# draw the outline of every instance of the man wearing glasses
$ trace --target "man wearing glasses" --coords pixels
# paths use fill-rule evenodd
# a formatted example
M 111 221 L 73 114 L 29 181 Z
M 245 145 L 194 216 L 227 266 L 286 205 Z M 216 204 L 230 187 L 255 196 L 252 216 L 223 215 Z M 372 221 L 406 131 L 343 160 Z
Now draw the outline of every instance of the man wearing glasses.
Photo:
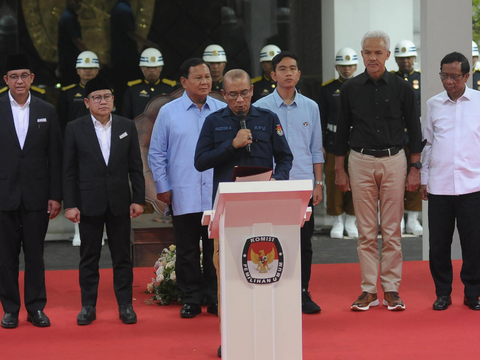
M 49 220 L 55 218 L 60 213 L 62 196 L 61 181 L 61 137 L 57 116 L 53 106 L 33 96 L 29 90 L 34 78 L 27 55 L 20 54 L 8 56 L 4 80 L 10 89 L 7 95 L 0 99 L 0 275 L 0 299 L 5 313 L 0 325 L 5 328 L 16 328 L 18 324 L 18 316 L 21 304 L 18 280 L 19 274 L 19 254 L 22 247 L 25 257 L 25 305 L 27 312 L 27 320 L 35 326 L 44 327 L 50 326 L 50 321 L 43 311 L 46 304 L 46 294 L 44 268 L 44 242 Z
M 180 318 L 193 318 L 202 312 L 201 308 L 204 298 L 208 304 L 207 312 L 217 316 L 217 280 L 213 262 L 213 241 L 208 238 L 207 227 L 201 224 L 203 211 L 212 209 L 212 171 L 198 172 L 194 166 L 195 146 L 201 129 L 206 117 L 213 112 L 224 107 L 224 103 L 207 95 L 211 92 L 212 80 L 209 67 L 202 58 L 193 58 L 185 61 L 180 68 L 180 81 L 185 91 L 181 97 L 163 106 L 158 115 L 152 132 L 148 160 L 156 185 L 158 199 L 166 204 L 172 219 L 176 244 L 176 270 L 177 282 L 184 295 Z M 203 246 L 203 272 L 201 268 L 201 259 L 200 238 Z
M 377 283 L 379 275 L 384 294 L 383 305 L 392 311 L 404 310 L 405 306 L 398 293 L 402 275 L 401 223 L 403 217 L 405 189 L 413 192 L 420 184 L 420 155 L 422 148 L 419 114 L 413 89 L 406 81 L 386 70 L 385 65 L 390 56 L 390 38 L 385 32 L 378 30 L 366 32 L 361 43 L 365 72 L 345 83 L 340 94 L 340 102 L 335 145 L 335 183 L 340 190 L 348 192 L 351 188 L 359 235 L 357 248 L 362 275 L 361 294 L 351 307 L 352 311 L 366 311 L 371 306 L 378 306 Z M 412 167 L 407 175 L 406 157 L 403 148 L 406 127 L 409 134 L 409 146 Z M 378 241 L 378 203 L 380 210 L 382 243 L 380 260 Z M 346 155 L 349 150 L 348 166 L 349 174 L 345 172 L 344 164 Z
M 115 294 L 119 308 L 119 317 L 124 324 L 136 324 L 137 318 L 132 306 L 132 294 L 133 272 L 130 254 L 130 239 L 131 219 L 143 214 L 143 206 L 145 199 L 145 184 L 138 137 L 135 125 L 131 120 L 111 114 L 114 100 L 110 85 L 105 78 L 98 76 L 86 83 L 84 103 L 91 113 L 68 123 L 65 132 L 63 178 L 65 217 L 74 223 L 78 223 L 81 237 L 79 274 L 81 293 L 82 308 L 77 318 L 77 325 L 89 325 L 96 319 L 96 308 L 99 273 L 98 265 L 101 252 L 103 231 L 105 224 L 113 266 Z
M 459 232 L 463 261 L 460 277 L 464 285 L 464 304 L 473 310 L 480 310 L 480 243 L 479 239 L 480 229 L 479 215 L 480 211 L 480 159 L 480 140 L 478 136 L 480 129 L 480 93 L 465 86 L 469 76 L 470 67 L 467 58 L 458 52 L 447 54 L 441 61 L 440 78 L 445 91 L 428 100 L 423 133 L 426 143 L 423 153 L 423 163 L 420 192 L 423 199 L 429 201 L 428 211 L 430 268 L 434 283 L 437 298 L 433 305 L 433 310 L 446 310 L 452 303 L 451 295 L 453 276 L 451 258 L 451 250 L 452 238 L 456 224 Z
M 301 228 L 302 312 L 306 314 L 318 313 L 322 309 L 312 300 L 309 290 L 313 252 L 311 239 L 315 227 L 313 209 L 321 202 L 323 193 L 322 166 L 324 159 L 322 149 L 322 130 L 318 105 L 310 99 L 298 93 L 295 87 L 300 79 L 301 72 L 298 67 L 298 57 L 293 53 L 283 50 L 272 59 L 272 71 L 271 76 L 278 86 L 273 93 L 256 102 L 255 106 L 271 110 L 279 117 L 287 139 L 295 160 L 288 179 L 295 180 L 312 180 L 312 196 L 309 204 L 312 208 L 312 214 L 309 221 Z

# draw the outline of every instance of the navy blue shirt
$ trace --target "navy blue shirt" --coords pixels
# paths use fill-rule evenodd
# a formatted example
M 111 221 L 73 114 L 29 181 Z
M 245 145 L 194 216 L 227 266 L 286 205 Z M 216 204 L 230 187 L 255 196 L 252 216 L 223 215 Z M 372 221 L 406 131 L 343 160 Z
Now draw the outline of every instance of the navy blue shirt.
M 279 118 L 272 111 L 251 106 L 246 118 L 246 127 L 252 131 L 253 142 L 251 146 L 251 153 L 247 152 L 246 147 L 236 149 L 232 147 L 232 142 L 240 129 L 240 125 L 237 116 L 227 107 L 211 114 L 207 117 L 200 133 L 195 153 L 195 166 L 198 171 L 204 171 L 214 167 L 213 196 L 215 198 L 219 182 L 231 182 L 235 166 L 257 166 L 273 168 L 273 163 L 275 159 L 275 168 L 273 176 L 276 180 L 288 180 L 290 170 L 292 166 L 293 156 L 284 134 Z

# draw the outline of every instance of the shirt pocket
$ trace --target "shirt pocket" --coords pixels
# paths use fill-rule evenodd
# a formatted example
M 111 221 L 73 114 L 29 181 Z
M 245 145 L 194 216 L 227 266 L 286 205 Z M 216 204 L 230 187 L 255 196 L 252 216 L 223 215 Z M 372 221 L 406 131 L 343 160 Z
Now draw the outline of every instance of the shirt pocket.
M 251 155 L 255 157 L 263 158 L 268 159 L 273 159 L 272 146 L 270 138 L 270 134 L 262 131 L 252 131 L 253 141 L 251 148 Z

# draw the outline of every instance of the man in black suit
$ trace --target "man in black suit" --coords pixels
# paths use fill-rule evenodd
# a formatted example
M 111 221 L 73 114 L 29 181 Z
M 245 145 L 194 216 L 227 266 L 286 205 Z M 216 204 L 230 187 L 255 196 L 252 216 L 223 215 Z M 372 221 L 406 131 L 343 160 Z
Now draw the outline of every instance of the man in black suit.
M 36 326 L 45 327 L 50 325 L 50 321 L 43 311 L 46 304 L 46 295 L 43 254 L 44 250 L 44 242 L 49 220 L 55 218 L 61 210 L 62 191 L 61 186 L 61 157 L 62 151 L 60 130 L 56 113 L 53 106 L 31 95 L 29 90 L 34 78 L 28 57 L 22 54 L 8 56 L 4 79 L 10 89 L 7 96 L 0 98 L 0 298 L 5 313 L 0 325 L 5 328 L 16 328 L 18 324 L 18 315 L 20 308 L 20 297 L 18 280 L 19 272 L 19 256 L 21 246 L 25 255 L 25 306 L 27 310 L 27 320 Z
M 96 319 L 96 306 L 99 275 L 99 261 L 101 252 L 103 228 L 105 224 L 113 265 L 115 293 L 119 307 L 119 316 L 123 323 L 129 324 L 136 323 L 137 318 L 132 306 L 132 294 L 133 270 L 130 255 L 130 241 L 131 219 L 143 213 L 143 206 L 145 199 L 145 184 L 138 137 L 134 121 L 111 114 L 114 99 L 110 85 L 105 78 L 97 76 L 86 84 L 85 106 L 90 110 L 90 114 L 68 123 L 65 133 L 64 168 L 63 176 L 65 217 L 75 223 L 79 223 L 81 242 L 79 271 L 82 302 L 82 309 L 77 318 L 77 325 L 89 325 Z M 132 187 L 131 193 L 129 179 Z

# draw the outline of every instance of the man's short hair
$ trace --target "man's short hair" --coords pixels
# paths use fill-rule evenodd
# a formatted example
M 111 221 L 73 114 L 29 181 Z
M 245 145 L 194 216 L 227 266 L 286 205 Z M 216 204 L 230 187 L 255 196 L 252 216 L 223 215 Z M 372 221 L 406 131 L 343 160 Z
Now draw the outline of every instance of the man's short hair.
M 288 57 L 293 58 L 297 63 L 297 69 L 298 67 L 298 56 L 292 52 L 288 51 L 281 51 L 280 53 L 275 56 L 272 60 L 273 71 L 275 72 L 276 70 L 277 65 L 285 58 Z
M 210 70 L 210 66 L 201 58 L 191 58 L 186 60 L 185 60 L 180 67 L 180 77 L 188 78 L 189 74 L 190 67 L 195 67 L 202 64 L 206 64 Z
M 443 64 L 450 64 L 454 62 L 459 62 L 461 65 L 461 70 L 463 75 L 465 75 L 470 72 L 470 66 L 468 60 L 463 54 L 457 52 L 453 52 L 448 54 L 441 60 L 440 71 L 442 70 Z
M 247 78 L 249 84 L 251 83 L 251 79 L 249 74 L 245 71 L 241 69 L 232 69 L 227 72 L 224 76 L 224 78 L 222 84 L 223 85 L 223 89 L 225 89 L 225 86 L 226 80 L 231 81 L 231 80 Z
M 364 42 L 368 39 L 382 39 L 385 43 L 385 45 L 388 52 L 390 48 L 390 39 L 389 35 L 385 32 L 381 30 L 371 30 L 373 31 L 368 31 L 363 37 L 361 41 L 361 48 L 363 49 Z

